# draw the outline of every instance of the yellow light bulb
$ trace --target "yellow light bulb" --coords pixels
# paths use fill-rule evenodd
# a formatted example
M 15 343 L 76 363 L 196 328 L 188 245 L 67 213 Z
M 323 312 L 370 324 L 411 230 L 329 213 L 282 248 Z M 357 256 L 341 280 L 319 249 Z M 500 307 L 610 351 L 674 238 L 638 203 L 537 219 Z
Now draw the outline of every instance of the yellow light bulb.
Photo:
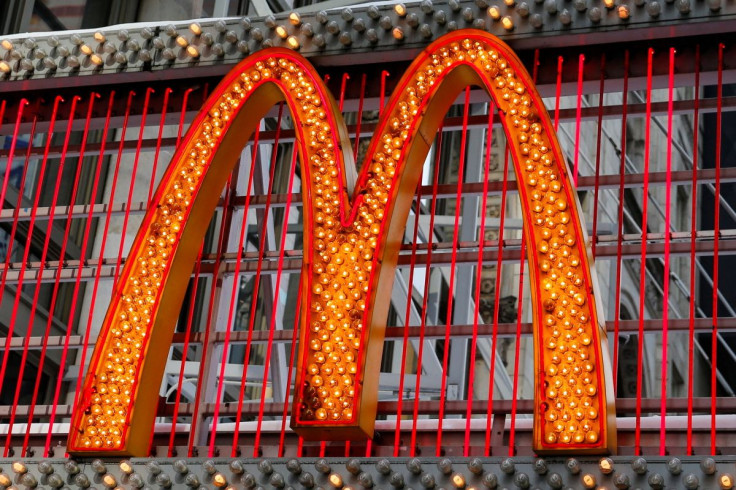
M 336 488 L 342 488 L 343 486 L 343 481 L 340 475 L 336 473 L 332 473 L 329 477 L 329 480 L 332 485 Z

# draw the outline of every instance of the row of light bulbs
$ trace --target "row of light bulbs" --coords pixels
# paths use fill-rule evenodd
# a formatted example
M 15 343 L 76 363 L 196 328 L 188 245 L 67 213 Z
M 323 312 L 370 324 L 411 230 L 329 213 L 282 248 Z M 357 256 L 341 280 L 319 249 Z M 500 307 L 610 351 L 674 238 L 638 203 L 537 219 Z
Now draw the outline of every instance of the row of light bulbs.
M 216 487 L 228 490 L 236 488 L 232 484 L 238 484 L 250 489 L 258 486 L 258 479 L 252 474 L 247 472 L 242 461 L 234 459 L 228 465 L 231 474 L 227 476 L 219 471 L 214 461 L 210 460 L 201 463 L 205 479 Z M 71 477 L 78 488 L 89 488 L 92 483 L 87 475 L 82 472 L 79 464 L 71 459 L 64 463 L 65 476 L 56 473 L 52 464 L 46 461 L 39 462 L 36 468 L 45 478 L 44 484 L 53 488 L 62 488 L 66 482 L 66 477 Z M 612 475 L 612 484 L 619 489 L 628 489 L 631 485 L 631 480 L 625 472 L 617 472 L 613 459 L 606 457 L 599 459 L 598 468 L 602 475 Z M 629 465 L 636 475 L 649 475 L 647 482 L 650 488 L 657 490 L 665 488 L 665 479 L 660 473 L 649 472 L 647 460 L 642 457 L 635 457 Z M 445 458 L 437 461 L 437 468 L 449 481 L 454 488 L 462 489 L 468 488 L 469 476 L 456 472 L 452 460 Z M 336 489 L 350 490 L 341 474 L 334 469 L 326 459 L 320 459 L 311 465 Z M 474 457 L 466 463 L 471 474 L 480 478 L 484 488 L 495 489 L 500 483 L 497 475 L 484 470 L 483 460 Z M 591 472 L 582 473 L 582 466 L 578 460 L 570 457 L 565 465 L 570 475 L 578 479 L 585 489 L 596 489 L 601 484 Z M 431 472 L 426 472 L 420 458 L 413 458 L 406 461 L 406 467 L 411 474 L 418 476 L 423 488 L 434 489 L 439 483 Z M 530 475 L 518 471 L 513 458 L 506 458 L 499 465 L 501 472 L 512 477 L 516 487 L 525 490 L 531 487 Z M 540 458 L 533 461 L 534 472 L 540 476 L 544 476 L 549 487 L 556 490 L 563 489 L 565 479 L 558 473 L 550 472 L 548 462 Z M 362 488 L 373 488 L 375 483 L 371 475 L 358 459 L 349 459 L 344 466 L 347 472 L 354 476 Z M 406 487 L 403 475 L 393 470 L 392 463 L 387 459 L 375 461 L 375 470 L 388 479 L 391 486 L 397 490 Z M 176 460 L 170 466 L 189 488 L 202 489 L 202 483 L 185 460 Z M 316 485 L 314 475 L 304 470 L 302 463 L 296 459 L 291 459 L 285 465 L 288 472 L 296 478 L 303 487 L 312 489 Z M 271 461 L 264 459 L 257 463 L 258 470 L 272 487 L 286 488 L 285 477 L 276 471 Z M 121 489 L 121 483 L 108 470 L 107 464 L 99 459 L 91 462 L 90 466 L 105 487 L 111 489 Z M 146 471 L 159 487 L 168 488 L 173 484 L 171 476 L 165 472 L 158 461 L 152 460 L 145 463 Z M 124 460 L 117 465 L 128 485 L 133 488 L 143 488 L 146 482 L 130 461 Z M 12 463 L 11 469 L 17 476 L 20 484 L 28 488 L 36 488 L 40 484 L 24 462 L 18 461 Z M 713 458 L 705 457 L 700 462 L 701 476 L 714 476 L 717 472 L 717 463 Z M 695 490 L 701 485 L 697 474 L 689 473 L 682 477 L 682 486 L 688 490 Z M 734 477 L 728 473 L 721 473 L 716 476 L 720 489 L 729 490 L 734 487 Z M 670 475 L 679 476 L 683 470 L 681 461 L 677 458 L 671 458 L 666 465 Z M 7 489 L 13 488 L 13 482 L 10 476 L 0 471 L 0 487 Z
M 208 31 L 198 22 L 191 23 L 187 28 L 196 39 L 187 39 L 173 23 L 163 27 L 161 31 L 175 41 L 170 46 L 148 26 L 139 30 L 140 39 L 135 39 L 127 29 L 118 30 L 115 37 L 124 45 L 118 47 L 108 32 L 98 31 L 92 36 L 98 44 L 97 49 L 88 43 L 77 33 L 70 35 L 71 46 L 64 44 L 55 34 L 45 39 L 50 50 L 40 47 L 34 38 L 26 38 L 21 44 L 27 51 L 24 55 L 11 39 L 3 39 L 0 44 L 8 53 L 0 62 L 0 74 L 7 74 L 18 68 L 32 73 L 38 60 L 49 70 L 57 70 L 61 57 L 67 66 L 77 70 L 85 60 L 98 68 L 105 64 L 104 55 L 119 65 L 128 64 L 129 52 L 136 53 L 141 61 L 150 62 L 155 59 L 151 49 L 159 50 L 162 58 L 168 63 L 178 58 L 177 47 L 189 58 L 195 60 L 201 57 L 203 46 L 218 57 L 224 56 L 227 48 L 216 38 L 221 37 L 243 54 L 251 52 L 246 37 L 238 35 L 224 20 L 218 20 L 212 26 L 217 34 Z M 350 7 L 343 8 L 339 15 L 346 24 L 342 26 L 324 11 L 317 13 L 314 19 L 326 33 L 336 37 L 343 46 L 350 46 L 354 40 L 352 30 L 363 36 L 372 44 L 378 43 L 380 35 L 376 28 L 368 26 L 370 22 L 377 23 L 380 28 L 390 32 L 396 41 L 403 41 L 408 34 L 407 30 L 417 30 L 423 38 L 429 39 L 436 35 L 435 26 L 420 21 L 420 15 L 431 16 L 433 23 L 449 31 L 460 27 L 456 21 L 449 19 L 446 10 L 436 7 L 431 0 L 422 0 L 418 9 L 410 9 L 401 2 L 392 7 L 399 21 L 376 6 L 370 6 L 365 12 L 370 20 L 357 15 Z M 475 0 L 480 11 L 456 0 L 449 0 L 447 5 L 454 14 L 460 14 L 467 24 L 482 29 L 488 29 L 485 11 L 493 24 L 497 22 L 507 31 L 513 31 L 520 19 L 525 19 L 536 29 L 542 29 L 545 20 L 540 13 L 532 13 L 528 1 L 505 0 L 501 3 L 489 4 L 488 0 Z M 303 21 L 301 14 L 294 10 L 283 22 L 272 15 L 263 19 L 264 26 L 292 49 L 300 49 L 307 38 L 316 48 L 323 49 L 329 40 L 324 33 L 318 33 L 314 23 Z M 585 0 L 573 0 L 573 9 L 579 12 L 585 12 L 594 25 L 600 24 L 606 10 L 614 10 L 622 21 L 627 21 L 632 14 L 631 6 L 612 0 L 603 0 L 601 6 L 591 5 Z M 573 23 L 573 13 L 566 8 L 561 8 L 557 0 L 533 0 L 542 5 L 550 16 L 556 16 L 564 27 Z M 271 37 L 247 17 L 241 20 L 241 26 L 251 39 L 265 47 L 273 45 Z M 634 0 L 634 7 L 645 7 L 649 18 L 656 19 L 663 10 L 662 0 Z M 692 0 L 663 0 L 667 3 L 674 3 L 681 15 L 689 15 Z M 722 0 L 706 0 L 711 12 L 718 12 L 722 6 Z M 504 14 L 504 8 L 515 15 Z

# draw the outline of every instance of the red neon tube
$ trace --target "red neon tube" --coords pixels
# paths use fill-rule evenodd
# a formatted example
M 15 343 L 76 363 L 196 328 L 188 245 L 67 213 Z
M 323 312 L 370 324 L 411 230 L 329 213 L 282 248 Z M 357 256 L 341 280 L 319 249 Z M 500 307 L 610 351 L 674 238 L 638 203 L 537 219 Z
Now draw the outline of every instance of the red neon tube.
M 593 222 L 592 229 L 592 254 L 595 259 L 597 244 L 597 233 L 599 197 L 600 168 L 601 158 L 602 128 L 602 124 L 605 87 L 605 68 L 606 62 L 605 53 L 601 53 L 601 57 L 598 113 L 597 124 L 596 153 L 595 173 Z
M 28 447 L 32 423 L 39 392 L 41 380 L 45 362 L 49 336 L 51 331 L 52 321 L 55 309 L 58 281 L 63 265 L 63 260 L 60 260 L 57 269 L 57 279 L 48 312 L 49 317 L 47 321 L 41 353 L 34 386 L 33 394 L 28 414 L 25 434 L 21 451 L 24 455 Z M 65 237 L 69 236 L 72 222 L 73 212 L 73 207 L 77 197 L 88 135 L 94 106 L 95 99 L 100 98 L 99 94 L 92 92 L 89 98 L 85 127 L 80 148 L 80 154 L 78 158 L 74 184 L 72 193 L 69 203 L 65 233 Z M 67 241 L 64 240 L 59 256 L 63 258 L 66 254 L 66 247 Z M 83 252 L 81 252 L 80 259 L 83 263 Z M 50 233 L 50 227 L 48 233 Z
M 504 161 L 502 193 L 501 201 L 497 256 L 495 286 L 494 295 L 494 305 L 498 305 L 500 301 L 501 276 L 503 257 L 504 231 L 508 185 L 509 147 L 506 145 Z M 488 392 L 488 405 L 486 419 L 485 456 L 490 456 L 491 444 L 491 425 L 492 417 L 496 417 L 493 413 L 493 400 L 495 384 L 495 376 L 496 352 L 498 336 L 499 314 L 499 308 L 494 306 L 494 312 L 492 334 L 491 355 Z
M 576 114 L 575 145 L 574 159 L 573 178 L 574 183 L 577 187 L 578 179 L 579 148 L 580 144 L 581 116 L 582 106 L 583 84 L 585 55 L 580 53 L 579 57 L 578 70 L 577 91 Z M 558 102 L 557 109 L 560 107 Z
M 95 305 L 101 275 L 102 263 L 103 263 L 115 195 L 124 145 L 126 132 L 129 120 L 132 104 L 132 100 L 135 95 L 134 91 L 130 91 L 128 96 L 123 124 L 121 129 L 121 133 L 117 159 L 111 187 L 108 209 L 103 232 L 101 239 L 100 252 L 98 258 L 98 263 L 90 304 Z M 84 373 L 87 348 L 88 350 L 90 328 L 86 328 L 84 344 L 80 354 L 80 373 Z M 76 406 L 79 398 L 84 377 L 81 374 L 77 380 L 74 399 L 75 401 L 74 406 Z M 94 309 L 90 307 L 87 321 L 87 325 L 91 327 Z M 120 255 L 121 251 L 117 260 L 119 265 L 121 259 Z M 124 231 L 120 239 L 124 242 Z M 117 278 L 117 269 L 114 277 Z
M 161 144 L 163 137 L 163 130 L 165 125 L 168 102 L 170 94 L 174 91 L 170 88 L 168 86 L 164 92 L 164 99 L 162 104 L 162 108 L 158 134 L 156 145 L 156 148 L 152 165 L 151 178 L 148 195 L 147 203 L 151 202 L 155 185 L 157 181 L 156 177 L 158 160 L 160 155 Z M 143 120 L 141 126 L 141 132 L 145 125 Z M 139 139 L 139 144 L 142 143 L 142 136 Z
M 35 135 L 37 120 L 37 115 L 34 113 L 22 174 L 21 181 L 18 190 L 17 202 L 14 213 L 14 220 L 8 245 L 6 263 L 12 255 L 12 247 L 19 220 L 19 211 L 23 206 L 23 200 L 26 181 L 33 142 Z M 2 392 L 10 349 L 9 348 L 13 335 L 18 301 L 16 298 L 11 319 L 8 329 L 3 356 L 2 364 L 0 368 L 0 393 Z M 24 254 L 26 258 L 22 263 L 19 275 L 19 281 L 16 291 L 22 290 L 23 278 L 25 271 L 30 240 L 26 240 L 28 241 Z M 3 277 L 6 278 L 9 269 L 6 264 Z M 6 447 L 4 452 L 10 448 Z M 4 283 L 2 289 L 4 292 Z
M 715 181 L 714 235 L 713 266 L 712 318 L 713 320 L 711 363 L 711 432 L 710 436 L 711 454 L 716 454 L 716 419 L 717 375 L 718 317 L 718 295 L 719 261 L 720 217 L 720 208 L 721 184 L 720 180 L 721 160 L 723 85 L 723 52 L 725 47 L 724 43 L 719 43 L 718 52 L 717 99 L 716 132 L 715 165 L 716 174 Z
M 486 135 L 486 150 L 484 162 L 483 189 L 482 203 L 480 209 L 481 215 L 478 239 L 479 244 L 478 257 L 476 268 L 475 300 L 473 316 L 473 334 L 471 342 L 470 361 L 468 380 L 465 435 L 464 442 L 464 458 L 469 456 L 472 407 L 474 385 L 475 367 L 474 361 L 476 356 L 477 347 L 479 308 L 481 299 L 481 282 L 485 236 L 486 214 L 488 187 L 490 164 L 494 109 L 493 105 L 489 103 L 489 110 L 488 123 Z
M 416 450 L 417 424 L 420 394 L 421 378 L 424 343 L 429 286 L 430 281 L 432 249 L 434 233 L 434 221 L 436 212 L 439 172 L 442 148 L 442 142 L 443 124 L 441 123 L 436 137 L 432 200 L 431 202 L 430 223 L 427 241 L 427 254 L 425 266 L 425 276 L 419 342 L 419 351 L 417 355 L 417 363 L 415 383 L 415 392 L 413 408 L 412 426 L 410 452 L 411 457 L 416 456 Z
M 641 255 L 640 278 L 639 324 L 637 352 L 636 424 L 635 435 L 635 455 L 641 455 L 641 416 L 642 408 L 643 358 L 644 326 L 646 271 L 646 249 L 648 232 L 647 219 L 649 180 L 650 146 L 651 106 L 652 93 L 651 88 L 652 84 L 653 48 L 649 48 L 647 60 L 647 92 L 645 130 L 644 168 L 643 172 L 644 180 L 642 195 Z
M 16 385 L 7 432 L 4 454 L 11 448 L 12 430 L 15 420 L 29 349 L 37 306 L 53 225 L 55 208 L 65 160 L 63 157 L 60 162 L 54 189 L 53 199 L 50 208 L 50 214 L 39 266 L 38 277 L 31 306 Z M 14 330 L 23 287 L 24 275 L 29 256 L 39 203 L 43 189 L 48 161 L 49 150 L 53 136 L 59 105 L 63 100 L 62 96 L 57 96 L 54 101 L 51 118 L 46 137 L 46 143 L 38 177 L 37 186 L 26 237 L 24 256 L 14 301 L 9 330 Z M 79 98 L 75 97 L 72 103 L 72 108 L 70 112 L 70 120 L 74 117 L 75 106 Z M 68 143 L 70 130 L 64 143 Z M 64 242 L 69 238 L 65 235 Z M 65 259 L 61 255 L 60 260 Z
M 698 146 L 699 123 L 700 79 L 700 46 L 696 44 L 695 59 L 695 75 L 693 123 L 693 158 L 691 193 L 691 224 L 690 257 L 690 292 L 695 291 L 696 283 L 696 266 L 695 247 L 697 231 L 697 214 L 698 166 L 699 144 Z M 687 455 L 693 455 L 692 439 L 693 425 L 693 413 L 694 339 L 695 303 L 695 294 L 690 294 L 689 303 L 689 327 L 688 350 L 688 401 L 687 424 Z
M 450 331 L 452 323 L 453 305 L 456 267 L 457 247 L 453 247 L 452 251 L 446 321 L 443 360 L 443 372 L 441 381 L 440 402 L 438 418 L 436 456 L 440 458 L 442 451 L 442 431 L 445 408 L 446 394 L 446 388 L 448 372 L 450 345 Z M 464 181 L 465 156 L 467 143 L 467 129 L 469 112 L 470 86 L 465 89 L 465 96 L 460 154 L 458 164 L 458 178 L 453 236 L 453 243 L 457 244 L 459 240 L 459 227 L 462 197 L 462 188 Z
M 67 325 L 73 324 L 77 305 L 82 273 L 86 260 L 86 254 L 91 229 L 94 204 L 99 186 L 105 147 L 112 113 L 115 92 L 113 90 L 110 94 L 101 143 L 91 196 L 91 201 L 86 222 L 82 246 L 80 250 L 80 258 Z M 66 333 L 59 366 L 52 410 L 48 427 L 53 427 L 62 384 L 63 375 L 67 358 L 72 329 L 68 328 Z M 59 289 L 62 263 L 57 271 L 50 311 L 54 309 Z M 43 455 L 48 456 L 51 444 L 52 432 L 48 432 Z M 86 328 L 84 344 L 88 342 L 90 330 Z M 52 322 L 52 315 L 48 321 Z M 50 324 L 46 327 L 50 328 Z
M 239 427 L 242 416 L 242 409 L 250 358 L 250 353 L 252 342 L 252 336 L 257 308 L 257 300 L 259 292 L 261 274 L 265 249 L 265 240 L 267 232 L 267 220 L 270 209 L 275 169 L 276 164 L 278 143 L 280 136 L 282 118 L 284 106 L 282 102 L 279 107 L 277 122 L 277 129 L 270 165 L 269 180 L 266 203 L 263 213 L 263 220 L 259 244 L 259 254 L 256 274 L 254 277 L 254 290 L 253 302 L 250 313 L 249 318 L 247 342 L 246 346 L 238 400 L 238 405 L 235 430 L 233 441 L 233 449 L 237 446 L 239 435 Z M 255 157 L 253 161 L 255 165 Z
M 625 51 L 624 65 L 623 88 L 621 138 L 620 169 L 619 173 L 618 216 L 616 273 L 614 327 L 613 357 L 612 370 L 613 371 L 614 393 L 616 393 L 618 376 L 617 377 L 618 361 L 618 345 L 620 322 L 621 289 L 622 271 L 622 250 L 623 230 L 624 208 L 624 185 L 626 153 L 628 94 L 629 60 L 629 50 Z
M 667 126 L 666 184 L 665 189 L 666 196 L 665 203 L 665 225 L 664 266 L 662 336 L 661 388 L 660 407 L 660 456 L 666 455 L 666 417 L 667 411 L 666 406 L 667 392 L 668 338 L 669 311 L 670 255 L 670 242 L 671 234 L 670 230 L 671 216 L 672 137 L 674 84 L 675 49 L 670 47 L 669 56 L 668 116 Z
M 286 205 L 284 213 L 278 263 L 278 267 L 274 289 L 274 298 L 272 303 L 275 309 L 278 304 L 282 276 L 287 234 L 288 234 L 288 221 L 291 204 L 291 200 L 293 193 L 293 185 L 298 153 L 297 148 L 294 146 L 291 165 Z M 264 363 L 264 373 L 262 385 L 260 402 L 254 446 L 254 457 L 258 457 L 260 444 L 261 428 L 264 412 L 267 387 L 268 374 L 274 338 L 274 332 L 276 329 L 276 312 L 272 310 L 266 356 Z
M 404 381 L 406 370 L 406 362 L 408 347 L 408 335 L 411 315 L 412 303 L 412 296 L 416 258 L 418 235 L 419 218 L 421 211 L 422 187 L 422 178 L 420 178 L 417 188 L 415 215 L 413 234 L 413 239 L 411 245 L 412 251 L 410 261 L 409 279 L 407 285 L 407 303 L 405 311 L 404 328 L 404 332 L 402 346 L 401 367 L 400 371 L 397 408 L 393 455 L 399 457 L 401 433 L 401 423 L 403 408 L 403 403 Z M 424 166 L 421 171 L 424 173 Z

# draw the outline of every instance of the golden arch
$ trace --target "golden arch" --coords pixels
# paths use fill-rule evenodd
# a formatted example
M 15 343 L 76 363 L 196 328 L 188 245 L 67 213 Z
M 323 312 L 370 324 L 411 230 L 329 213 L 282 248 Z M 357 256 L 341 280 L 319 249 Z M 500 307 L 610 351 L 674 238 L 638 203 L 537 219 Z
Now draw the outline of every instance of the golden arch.
M 109 307 L 72 422 L 69 452 L 140 455 L 147 453 L 157 400 L 138 387 L 160 385 L 169 344 L 200 242 L 239 152 L 269 108 L 284 100 L 295 120 L 297 147 L 302 164 L 305 237 L 302 289 L 301 339 L 291 427 L 306 438 L 353 439 L 371 436 L 375 419 L 379 363 L 366 360 L 380 358 L 390 293 L 399 249 L 421 167 L 442 118 L 461 91 L 469 85 L 484 87 L 497 105 L 511 149 L 523 210 L 532 288 L 535 356 L 535 387 L 534 449 L 540 452 L 603 452 L 615 449 L 615 417 L 604 332 L 596 303 L 595 286 L 572 182 L 547 113 L 526 70 L 507 45 L 483 31 L 459 30 L 435 41 L 412 63 L 388 103 L 357 179 L 346 127 L 320 77 L 302 56 L 282 48 L 267 49 L 245 59 L 228 74 L 202 108 L 165 173 L 136 238 Z

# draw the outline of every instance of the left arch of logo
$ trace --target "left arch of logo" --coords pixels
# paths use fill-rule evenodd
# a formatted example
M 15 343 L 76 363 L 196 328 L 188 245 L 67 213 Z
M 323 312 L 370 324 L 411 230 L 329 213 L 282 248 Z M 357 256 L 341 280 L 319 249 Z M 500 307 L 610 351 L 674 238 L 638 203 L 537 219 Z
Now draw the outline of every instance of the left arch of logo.
M 460 92 L 469 85 L 483 87 L 496 103 L 510 145 L 522 206 L 531 280 L 535 357 L 534 449 L 538 452 L 606 452 L 615 450 L 615 416 L 605 338 L 593 271 L 572 182 L 548 115 L 527 72 L 510 48 L 493 36 L 479 30 L 460 30 L 437 39 L 415 60 L 400 81 L 383 114 L 357 179 L 346 127 L 333 99 L 312 66 L 296 52 L 278 48 L 264 50 L 242 61 L 224 79 L 203 106 L 168 167 L 136 237 L 106 315 L 78 403 L 74 409 L 68 447 L 70 454 L 147 455 L 159 392 L 141 387 L 159 387 L 172 335 L 200 243 L 228 177 L 244 145 L 270 108 L 283 100 L 292 113 L 302 171 L 305 228 L 299 354 L 291 427 L 307 439 L 358 439 L 372 436 L 376 412 L 379 364 L 390 295 L 400 245 L 422 165 L 443 117 Z

